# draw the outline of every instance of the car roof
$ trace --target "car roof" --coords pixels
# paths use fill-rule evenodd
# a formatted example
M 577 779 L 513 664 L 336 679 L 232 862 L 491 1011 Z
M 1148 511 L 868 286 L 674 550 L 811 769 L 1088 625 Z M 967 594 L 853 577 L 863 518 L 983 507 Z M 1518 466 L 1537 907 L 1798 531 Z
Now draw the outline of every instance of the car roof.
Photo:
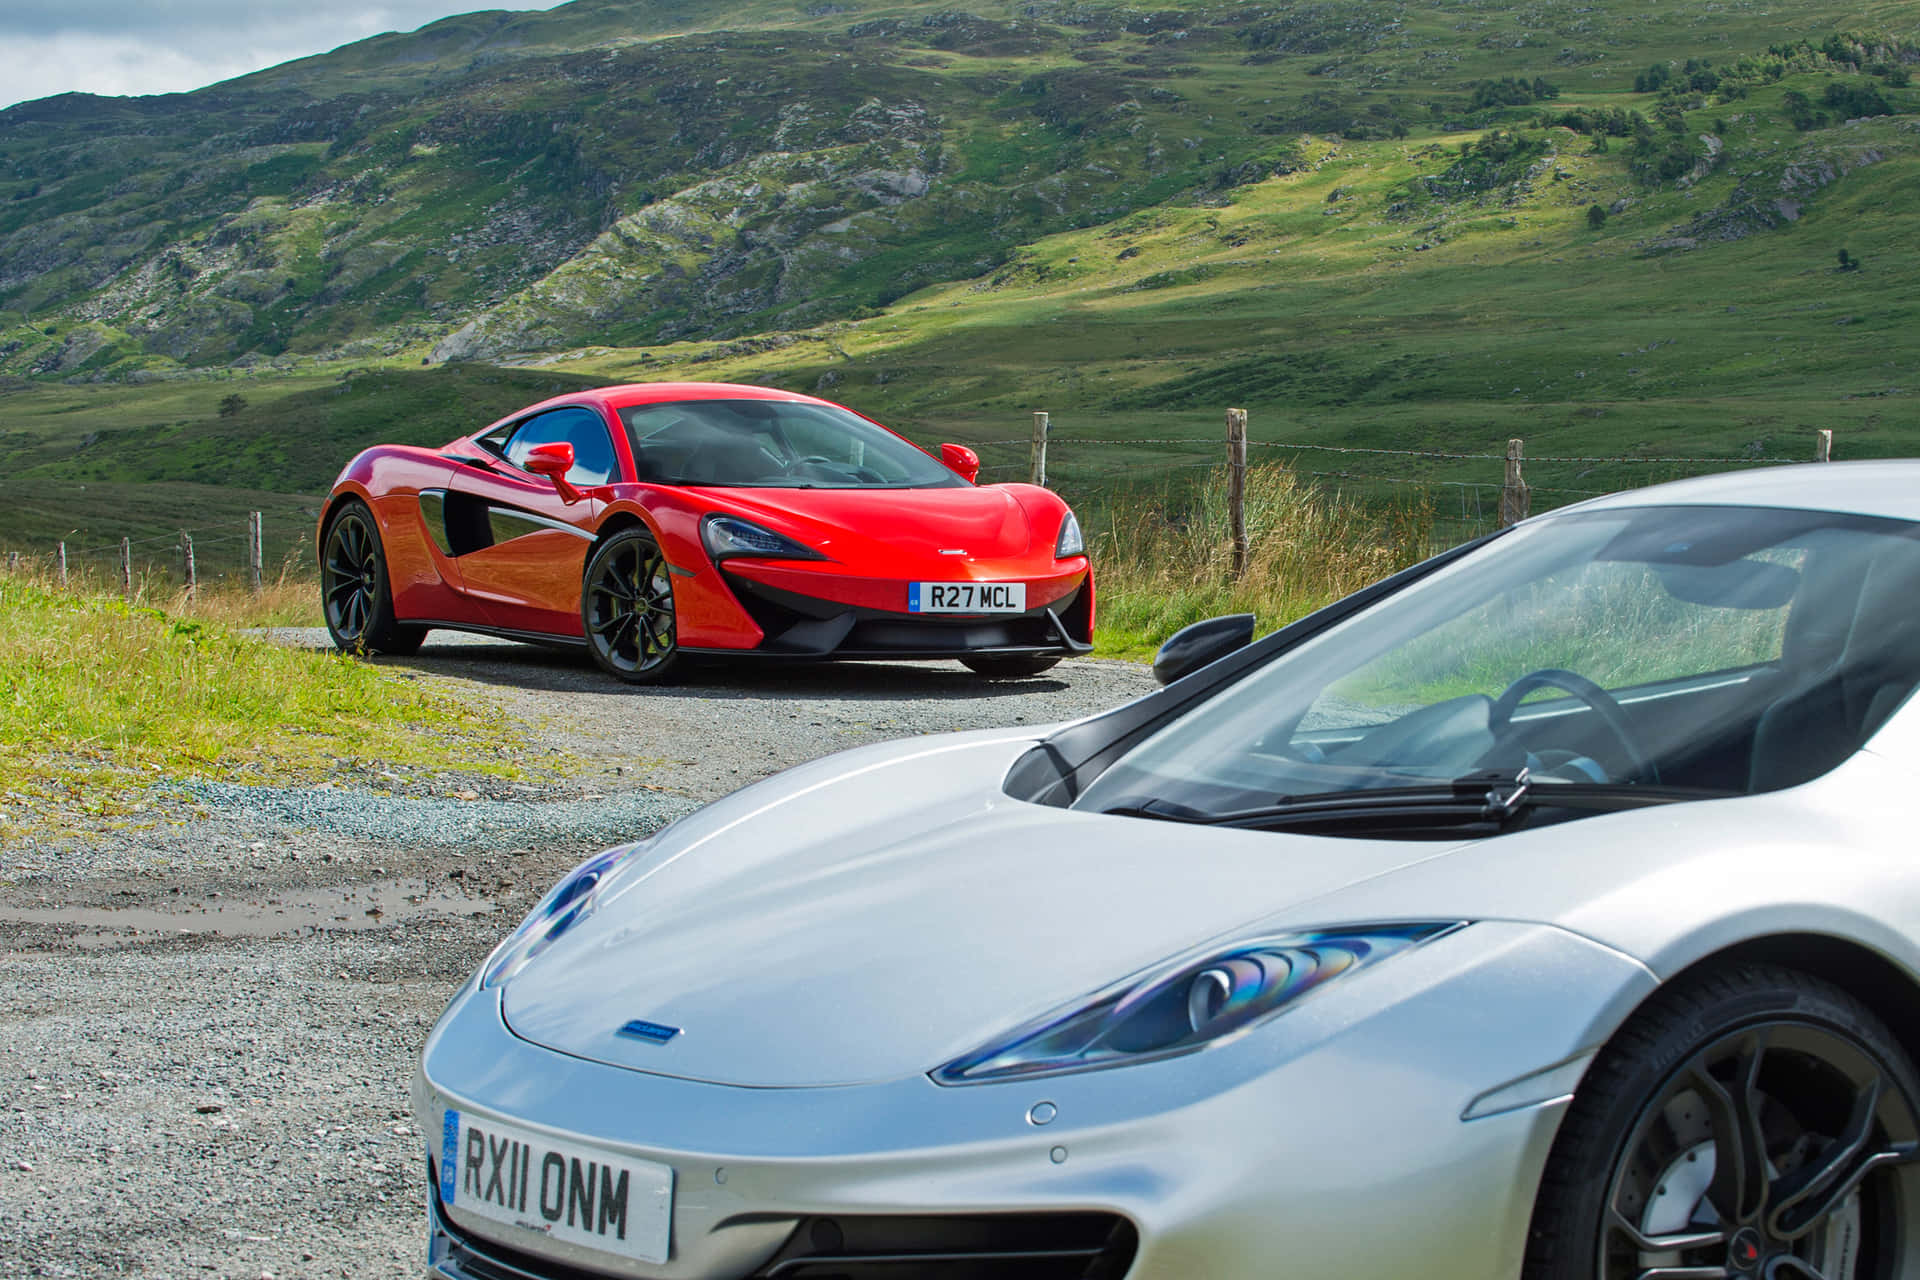
M 1623 491 L 1547 513 L 1542 519 L 1565 512 L 1682 505 L 1749 506 L 1827 511 L 1920 522 L 1920 459 L 1762 466 Z
M 709 382 L 660 382 L 622 385 L 598 389 L 593 393 L 615 409 L 651 403 L 709 399 L 747 399 L 810 403 L 823 403 L 815 398 L 798 393 L 762 386 Z

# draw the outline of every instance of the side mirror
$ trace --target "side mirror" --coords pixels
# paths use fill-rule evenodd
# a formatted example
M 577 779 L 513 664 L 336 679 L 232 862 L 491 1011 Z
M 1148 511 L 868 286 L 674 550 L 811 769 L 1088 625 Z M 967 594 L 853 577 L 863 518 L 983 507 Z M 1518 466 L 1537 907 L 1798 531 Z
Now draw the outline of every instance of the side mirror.
M 1158 650 L 1152 664 L 1153 676 L 1159 684 L 1166 685 L 1250 643 L 1252 639 L 1256 620 L 1254 614 L 1236 614 L 1216 617 L 1192 624 L 1175 633 Z
M 940 447 L 940 459 L 948 467 L 970 483 L 976 483 L 980 466 L 979 457 L 975 451 L 965 446 L 952 443 L 942 443 Z
M 563 501 L 570 505 L 581 500 L 583 495 L 564 478 L 575 466 L 575 452 L 571 442 L 558 441 L 535 445 L 520 466 L 528 472 L 550 478 Z

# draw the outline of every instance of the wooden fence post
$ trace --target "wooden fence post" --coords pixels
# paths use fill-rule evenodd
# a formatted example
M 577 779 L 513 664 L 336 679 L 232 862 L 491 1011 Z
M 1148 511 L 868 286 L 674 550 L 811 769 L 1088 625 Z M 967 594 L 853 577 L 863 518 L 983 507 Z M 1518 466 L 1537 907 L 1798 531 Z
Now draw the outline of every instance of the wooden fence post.
M 57 557 L 57 565 L 59 585 L 64 589 L 68 586 L 69 577 L 68 570 L 67 545 L 64 540 L 58 544 Z
M 261 592 L 262 586 L 263 552 L 263 526 L 262 513 L 258 511 L 249 512 L 248 561 L 251 590 L 255 593 Z
M 1037 486 L 1044 486 L 1046 482 L 1046 452 L 1049 427 L 1049 414 L 1045 412 L 1034 412 L 1030 456 L 1030 483 Z
M 130 602 L 133 597 L 131 547 L 130 537 L 123 537 L 120 552 L 120 567 L 124 598 Z
M 1249 547 L 1245 516 L 1245 481 L 1247 450 L 1247 410 L 1229 407 L 1226 417 L 1228 456 L 1228 489 L 1229 525 L 1232 547 L 1231 576 L 1237 581 L 1243 576 L 1248 561 Z
M 1816 432 L 1816 446 L 1815 461 L 1824 463 L 1831 461 L 1831 450 L 1833 435 L 1832 429 L 1821 429 Z
M 183 530 L 181 536 L 184 559 L 185 577 L 185 597 L 190 600 L 194 598 L 197 588 L 196 562 L 192 538 L 188 531 Z
M 1522 470 L 1523 454 L 1523 440 L 1509 439 L 1505 464 L 1505 476 L 1500 501 L 1500 520 L 1504 528 L 1527 518 L 1530 512 L 1530 491 L 1523 478 Z

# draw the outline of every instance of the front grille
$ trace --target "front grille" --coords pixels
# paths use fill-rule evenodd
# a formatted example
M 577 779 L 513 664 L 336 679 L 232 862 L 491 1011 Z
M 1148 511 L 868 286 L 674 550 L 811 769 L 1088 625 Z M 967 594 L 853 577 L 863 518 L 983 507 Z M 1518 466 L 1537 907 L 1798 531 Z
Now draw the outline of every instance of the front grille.
M 1119 1280 L 1130 1267 L 1137 1248 L 1137 1232 L 1128 1220 L 1105 1212 L 973 1216 L 888 1216 L 816 1217 L 802 1220 L 784 1247 L 757 1272 L 751 1280 Z
M 1130 1268 L 1139 1244 L 1136 1230 L 1127 1219 L 1105 1212 L 954 1216 L 860 1216 L 802 1218 L 783 1246 L 745 1280 L 1121 1280 Z M 445 1217 L 436 1182 L 430 1184 L 429 1201 L 440 1275 L 465 1280 L 606 1280 L 601 1274 L 470 1235 Z
M 790 593 L 734 575 L 722 575 L 735 597 L 765 635 L 759 653 L 800 657 L 875 657 L 952 656 L 997 650 L 1070 652 L 1072 647 L 1061 633 L 1064 625 L 1068 635 L 1083 634 L 1090 595 L 1084 585 L 1068 597 L 1020 615 L 955 617 L 947 615 L 920 615 L 856 608 Z

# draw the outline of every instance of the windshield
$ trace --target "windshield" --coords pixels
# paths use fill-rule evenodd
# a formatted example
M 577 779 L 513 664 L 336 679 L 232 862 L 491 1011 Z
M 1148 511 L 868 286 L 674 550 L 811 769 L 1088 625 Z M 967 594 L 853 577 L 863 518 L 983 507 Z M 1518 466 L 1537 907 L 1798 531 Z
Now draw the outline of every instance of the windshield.
M 1290 803 L 1302 796 L 1351 795 L 1441 784 L 1484 772 L 1527 770 L 1535 797 L 1563 788 L 1628 787 L 1721 796 L 1771 790 L 1807 781 L 1844 760 L 1909 696 L 1920 674 L 1920 539 L 1907 523 L 1805 511 L 1677 506 L 1574 513 L 1526 525 L 1283 653 L 1132 748 L 1086 789 L 1074 808 L 1215 815 Z
M 963 486 L 966 482 L 908 441 L 850 411 L 823 404 L 746 399 L 686 401 L 629 406 L 618 411 L 628 431 L 638 480 L 648 483 L 735 487 L 821 488 L 917 488 Z

